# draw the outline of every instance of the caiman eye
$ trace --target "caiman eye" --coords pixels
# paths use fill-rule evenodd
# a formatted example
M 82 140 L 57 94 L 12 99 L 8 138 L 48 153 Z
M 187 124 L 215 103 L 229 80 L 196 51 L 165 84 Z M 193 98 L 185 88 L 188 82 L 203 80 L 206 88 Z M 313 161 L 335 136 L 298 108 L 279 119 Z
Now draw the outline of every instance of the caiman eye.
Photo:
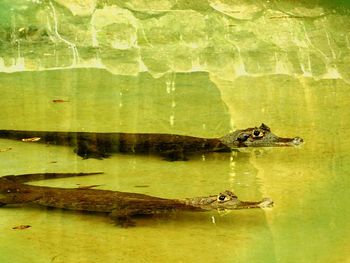
M 259 130 L 254 130 L 252 134 L 253 136 L 253 138 L 260 138 L 264 136 L 264 133 Z
M 224 194 L 220 194 L 217 199 L 218 199 L 219 202 L 227 201 L 229 198 L 228 196 Z
M 224 201 L 226 196 L 222 195 L 219 195 L 219 200 Z

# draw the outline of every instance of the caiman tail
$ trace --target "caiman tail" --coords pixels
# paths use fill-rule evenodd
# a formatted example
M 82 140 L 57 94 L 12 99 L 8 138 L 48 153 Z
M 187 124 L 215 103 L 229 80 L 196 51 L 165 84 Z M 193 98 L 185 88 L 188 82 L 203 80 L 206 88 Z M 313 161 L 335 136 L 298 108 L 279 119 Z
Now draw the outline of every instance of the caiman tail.
M 103 174 L 103 172 L 91 172 L 87 173 L 81 172 L 79 173 L 36 173 L 30 174 L 12 175 L 8 175 L 0 177 L 1 178 L 10 180 L 13 182 L 18 183 L 22 183 L 36 181 L 51 179 L 55 179 L 73 177 L 85 176 L 92 175 Z

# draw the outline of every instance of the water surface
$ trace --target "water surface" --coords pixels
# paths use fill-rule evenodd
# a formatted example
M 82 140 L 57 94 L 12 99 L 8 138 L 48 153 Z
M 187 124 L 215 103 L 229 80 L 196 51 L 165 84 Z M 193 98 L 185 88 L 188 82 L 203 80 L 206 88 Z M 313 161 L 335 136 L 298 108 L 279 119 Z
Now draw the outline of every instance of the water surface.
M 79 185 L 102 184 L 99 188 L 142 193 L 169 198 L 178 198 L 214 194 L 226 189 L 232 190 L 243 200 L 271 197 L 276 203 L 272 209 L 237 211 L 224 215 L 214 212 L 191 214 L 173 214 L 167 217 L 139 220 L 136 228 L 123 229 L 115 226 L 107 216 L 58 210 L 48 210 L 35 207 L 1 208 L 1 262 L 203 262 L 345 262 L 348 258 L 349 214 L 349 181 L 348 177 L 350 140 L 346 136 L 350 128 L 348 105 L 350 101 L 347 84 L 342 81 L 331 80 L 317 81 L 306 79 L 302 81 L 283 76 L 252 78 L 240 78 L 232 83 L 210 79 L 207 72 L 172 76 L 175 89 L 168 93 L 168 78 L 152 81 L 145 75 L 141 77 L 144 89 L 136 91 L 127 88 L 136 80 L 115 76 L 99 70 L 80 70 L 76 71 L 43 72 L 38 74 L 19 73 L 1 76 L 0 88 L 4 105 L 1 114 L 1 128 L 26 129 L 162 132 L 173 131 L 191 135 L 218 136 L 228 132 L 231 123 L 236 127 L 256 126 L 265 121 L 277 135 L 286 136 L 302 136 L 306 142 L 302 147 L 292 148 L 255 149 L 232 153 L 214 153 L 203 156 L 191 156 L 189 162 L 168 162 L 157 156 L 139 156 L 116 154 L 105 160 L 81 159 L 69 148 L 0 139 L 0 149 L 11 147 L 11 151 L 1 152 L 1 175 L 40 172 L 105 171 L 102 175 L 37 182 L 41 185 L 72 187 Z M 26 230 L 13 230 L 12 227 L 26 223 L 33 226 Z M 88 89 L 83 81 L 93 75 L 95 82 Z M 184 88 L 192 88 L 191 97 L 182 92 Z M 62 98 L 69 102 L 55 103 L 51 100 Z M 104 91 L 103 85 L 115 87 Z M 205 93 L 196 88 L 205 86 Z M 184 81 L 187 77 L 198 81 Z M 254 84 L 254 91 L 246 89 Z M 152 96 L 142 95 L 152 91 Z M 83 82 L 74 81 L 79 77 Z M 37 81 L 27 81 L 30 77 Z M 194 110 L 187 110 L 194 105 Z M 101 125 L 94 125 L 101 120 Z M 175 107 L 168 101 L 176 103 Z

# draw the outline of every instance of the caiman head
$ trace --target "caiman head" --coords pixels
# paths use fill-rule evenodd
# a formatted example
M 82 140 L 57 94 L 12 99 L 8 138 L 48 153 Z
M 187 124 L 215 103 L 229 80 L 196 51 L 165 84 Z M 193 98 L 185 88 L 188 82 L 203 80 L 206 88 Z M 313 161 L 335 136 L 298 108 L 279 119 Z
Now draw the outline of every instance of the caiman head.
M 299 137 L 289 138 L 285 138 L 279 137 L 271 132 L 271 129 L 266 125 L 262 123 L 260 127 L 249 128 L 242 130 L 238 130 L 220 138 L 220 141 L 227 146 L 232 148 L 243 147 L 264 147 L 285 146 L 295 146 L 299 145 L 303 143 L 303 139 Z
M 189 198 L 185 200 L 186 204 L 195 207 L 205 210 L 220 210 L 218 211 L 227 210 L 243 209 L 256 208 L 264 208 L 273 206 L 273 202 L 270 198 L 265 198 L 260 201 L 243 201 L 239 200 L 237 196 L 232 192 L 227 190 L 217 195 L 215 195 L 204 197 Z

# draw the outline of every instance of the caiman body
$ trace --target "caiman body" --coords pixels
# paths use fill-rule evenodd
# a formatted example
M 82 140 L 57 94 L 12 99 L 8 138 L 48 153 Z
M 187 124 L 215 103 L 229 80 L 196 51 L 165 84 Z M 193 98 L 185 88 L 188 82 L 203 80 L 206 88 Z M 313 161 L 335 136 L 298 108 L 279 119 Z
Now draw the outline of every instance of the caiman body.
M 281 138 L 272 133 L 269 127 L 263 124 L 259 127 L 251 128 L 236 131 L 219 138 L 205 138 L 181 135 L 171 134 L 137 133 L 101 133 L 79 132 L 28 131 L 10 130 L 0 130 L 0 138 L 23 140 L 24 141 L 36 141 L 48 144 L 72 146 L 75 147 L 75 152 L 80 156 L 84 158 L 104 158 L 109 156 L 112 152 L 133 153 L 156 153 L 164 156 L 169 160 L 187 160 L 186 155 L 193 153 L 218 152 L 230 152 L 233 148 L 250 147 L 296 146 L 304 142 L 300 137 L 290 138 Z
M 0 177 L 0 206 L 15 204 L 30 203 L 47 207 L 51 207 L 72 210 L 107 213 L 121 225 L 126 226 L 132 224 L 131 217 L 139 215 L 148 215 L 171 212 L 172 211 L 193 211 L 226 210 L 270 207 L 274 203 L 269 199 L 264 199 L 258 202 L 254 202 L 240 201 L 232 192 L 228 191 L 212 196 L 181 199 L 169 199 L 150 196 L 148 195 L 107 190 L 90 189 L 89 187 L 81 188 L 62 188 L 38 186 L 25 184 L 25 182 L 44 179 L 61 178 L 75 176 L 90 175 L 85 173 L 71 174 L 60 174 L 47 173 L 43 174 L 28 174 L 16 176 L 6 176 Z

